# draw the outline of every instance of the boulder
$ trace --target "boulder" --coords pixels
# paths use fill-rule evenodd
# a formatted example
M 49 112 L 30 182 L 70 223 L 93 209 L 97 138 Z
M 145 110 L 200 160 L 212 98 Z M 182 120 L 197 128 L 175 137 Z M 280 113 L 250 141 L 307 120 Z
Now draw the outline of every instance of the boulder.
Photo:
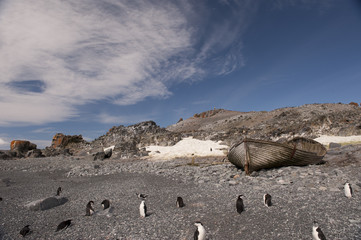
M 97 152 L 94 156 L 94 161 L 99 160 L 104 160 L 106 155 L 104 152 L 104 151 L 100 152 Z
M 40 149 L 35 149 L 31 150 L 26 153 L 26 157 L 30 158 L 34 158 L 45 157 Z
M 10 146 L 10 150 L 16 152 L 23 154 L 27 153 L 29 151 L 37 148 L 37 145 L 30 142 L 31 141 L 21 140 L 12 140 Z
M 64 197 L 47 197 L 49 198 L 39 199 L 41 200 L 36 200 L 25 205 L 26 208 L 32 211 L 45 210 L 47 210 L 58 206 L 64 204 L 68 201 L 68 199 Z

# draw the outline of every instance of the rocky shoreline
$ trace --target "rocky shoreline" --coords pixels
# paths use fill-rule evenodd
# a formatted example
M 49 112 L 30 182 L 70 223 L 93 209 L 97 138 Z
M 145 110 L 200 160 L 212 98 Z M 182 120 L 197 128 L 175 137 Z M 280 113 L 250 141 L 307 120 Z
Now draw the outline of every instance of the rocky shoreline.
M 361 145 L 350 145 L 329 150 L 325 158 L 325 164 L 302 167 L 286 167 L 255 172 L 248 176 L 240 169 L 218 157 L 187 159 L 176 159 L 168 161 L 158 161 L 123 159 L 112 159 L 101 161 L 91 161 L 82 157 L 61 157 L 26 159 L 3 161 L 0 167 L 1 178 L 0 193 L 3 200 L 0 204 L 2 218 L 0 228 L 0 233 L 8 239 L 17 239 L 22 225 L 31 224 L 35 231 L 27 238 L 35 239 L 191 239 L 194 231 L 193 221 L 201 220 L 206 227 L 208 239 L 311 239 L 312 221 L 317 220 L 328 239 L 361 239 L 361 209 L 360 205 L 361 173 Z M 45 197 L 44 193 L 52 194 L 62 184 L 69 201 L 63 205 L 48 210 L 33 212 L 24 208 L 25 203 Z M 84 217 L 86 201 L 93 200 L 99 205 L 105 196 L 111 200 L 115 210 L 111 217 L 102 216 Z M 134 193 L 138 191 L 142 191 L 150 195 L 147 203 L 152 214 L 143 220 L 139 218 L 138 208 L 140 203 Z M 62 220 L 61 216 L 73 218 L 74 225 L 60 234 L 53 233 L 56 222 Z M 239 216 L 235 210 L 235 202 L 238 194 L 245 195 L 246 211 Z M 355 193 L 352 199 L 346 198 L 343 193 L 343 185 L 347 180 L 351 183 Z M 272 194 L 274 205 L 268 209 L 262 205 L 262 197 L 266 192 Z M 175 199 L 179 194 L 184 198 L 186 205 L 184 209 L 175 209 Z M 48 228 L 40 228 L 45 223 Z

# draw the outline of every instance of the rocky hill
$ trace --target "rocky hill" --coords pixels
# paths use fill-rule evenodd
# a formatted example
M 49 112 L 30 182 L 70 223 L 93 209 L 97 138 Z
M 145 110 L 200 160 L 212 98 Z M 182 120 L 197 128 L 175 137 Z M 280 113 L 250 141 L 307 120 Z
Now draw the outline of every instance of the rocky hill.
M 221 109 L 204 112 L 182 121 L 167 127 L 167 131 L 192 134 L 199 138 L 206 138 L 216 140 L 223 140 L 229 145 L 245 137 L 279 141 L 288 139 L 294 136 L 299 136 L 315 138 L 321 135 L 333 135 L 340 136 L 361 135 L 361 108 L 356 104 L 340 104 L 309 104 L 298 107 L 290 107 L 282 108 L 271 111 L 249 112 L 242 112 L 230 111 Z

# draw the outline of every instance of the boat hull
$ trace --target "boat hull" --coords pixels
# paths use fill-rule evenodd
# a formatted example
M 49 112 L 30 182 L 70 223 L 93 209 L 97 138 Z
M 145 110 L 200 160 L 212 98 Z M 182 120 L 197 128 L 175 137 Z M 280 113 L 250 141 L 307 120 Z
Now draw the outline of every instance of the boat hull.
M 228 160 L 235 165 L 245 170 L 247 174 L 262 169 L 275 168 L 285 166 L 303 166 L 311 164 L 317 164 L 321 162 L 327 151 L 323 145 L 310 139 L 300 138 L 296 138 L 286 143 L 279 143 L 270 141 L 251 139 L 245 139 L 231 147 L 228 154 Z

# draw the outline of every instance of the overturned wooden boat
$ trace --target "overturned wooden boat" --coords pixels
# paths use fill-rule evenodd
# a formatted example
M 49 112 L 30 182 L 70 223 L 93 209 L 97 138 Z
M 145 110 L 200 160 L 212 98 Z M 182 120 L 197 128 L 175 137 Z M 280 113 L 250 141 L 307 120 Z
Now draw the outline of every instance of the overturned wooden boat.
M 321 162 L 327 151 L 323 145 L 311 139 L 297 137 L 285 143 L 281 143 L 269 141 L 252 139 L 245 139 L 231 147 L 227 156 L 229 161 L 235 165 L 245 170 L 246 174 L 262 169 L 273 168 L 285 166 L 303 166 L 311 164 L 317 164 Z

